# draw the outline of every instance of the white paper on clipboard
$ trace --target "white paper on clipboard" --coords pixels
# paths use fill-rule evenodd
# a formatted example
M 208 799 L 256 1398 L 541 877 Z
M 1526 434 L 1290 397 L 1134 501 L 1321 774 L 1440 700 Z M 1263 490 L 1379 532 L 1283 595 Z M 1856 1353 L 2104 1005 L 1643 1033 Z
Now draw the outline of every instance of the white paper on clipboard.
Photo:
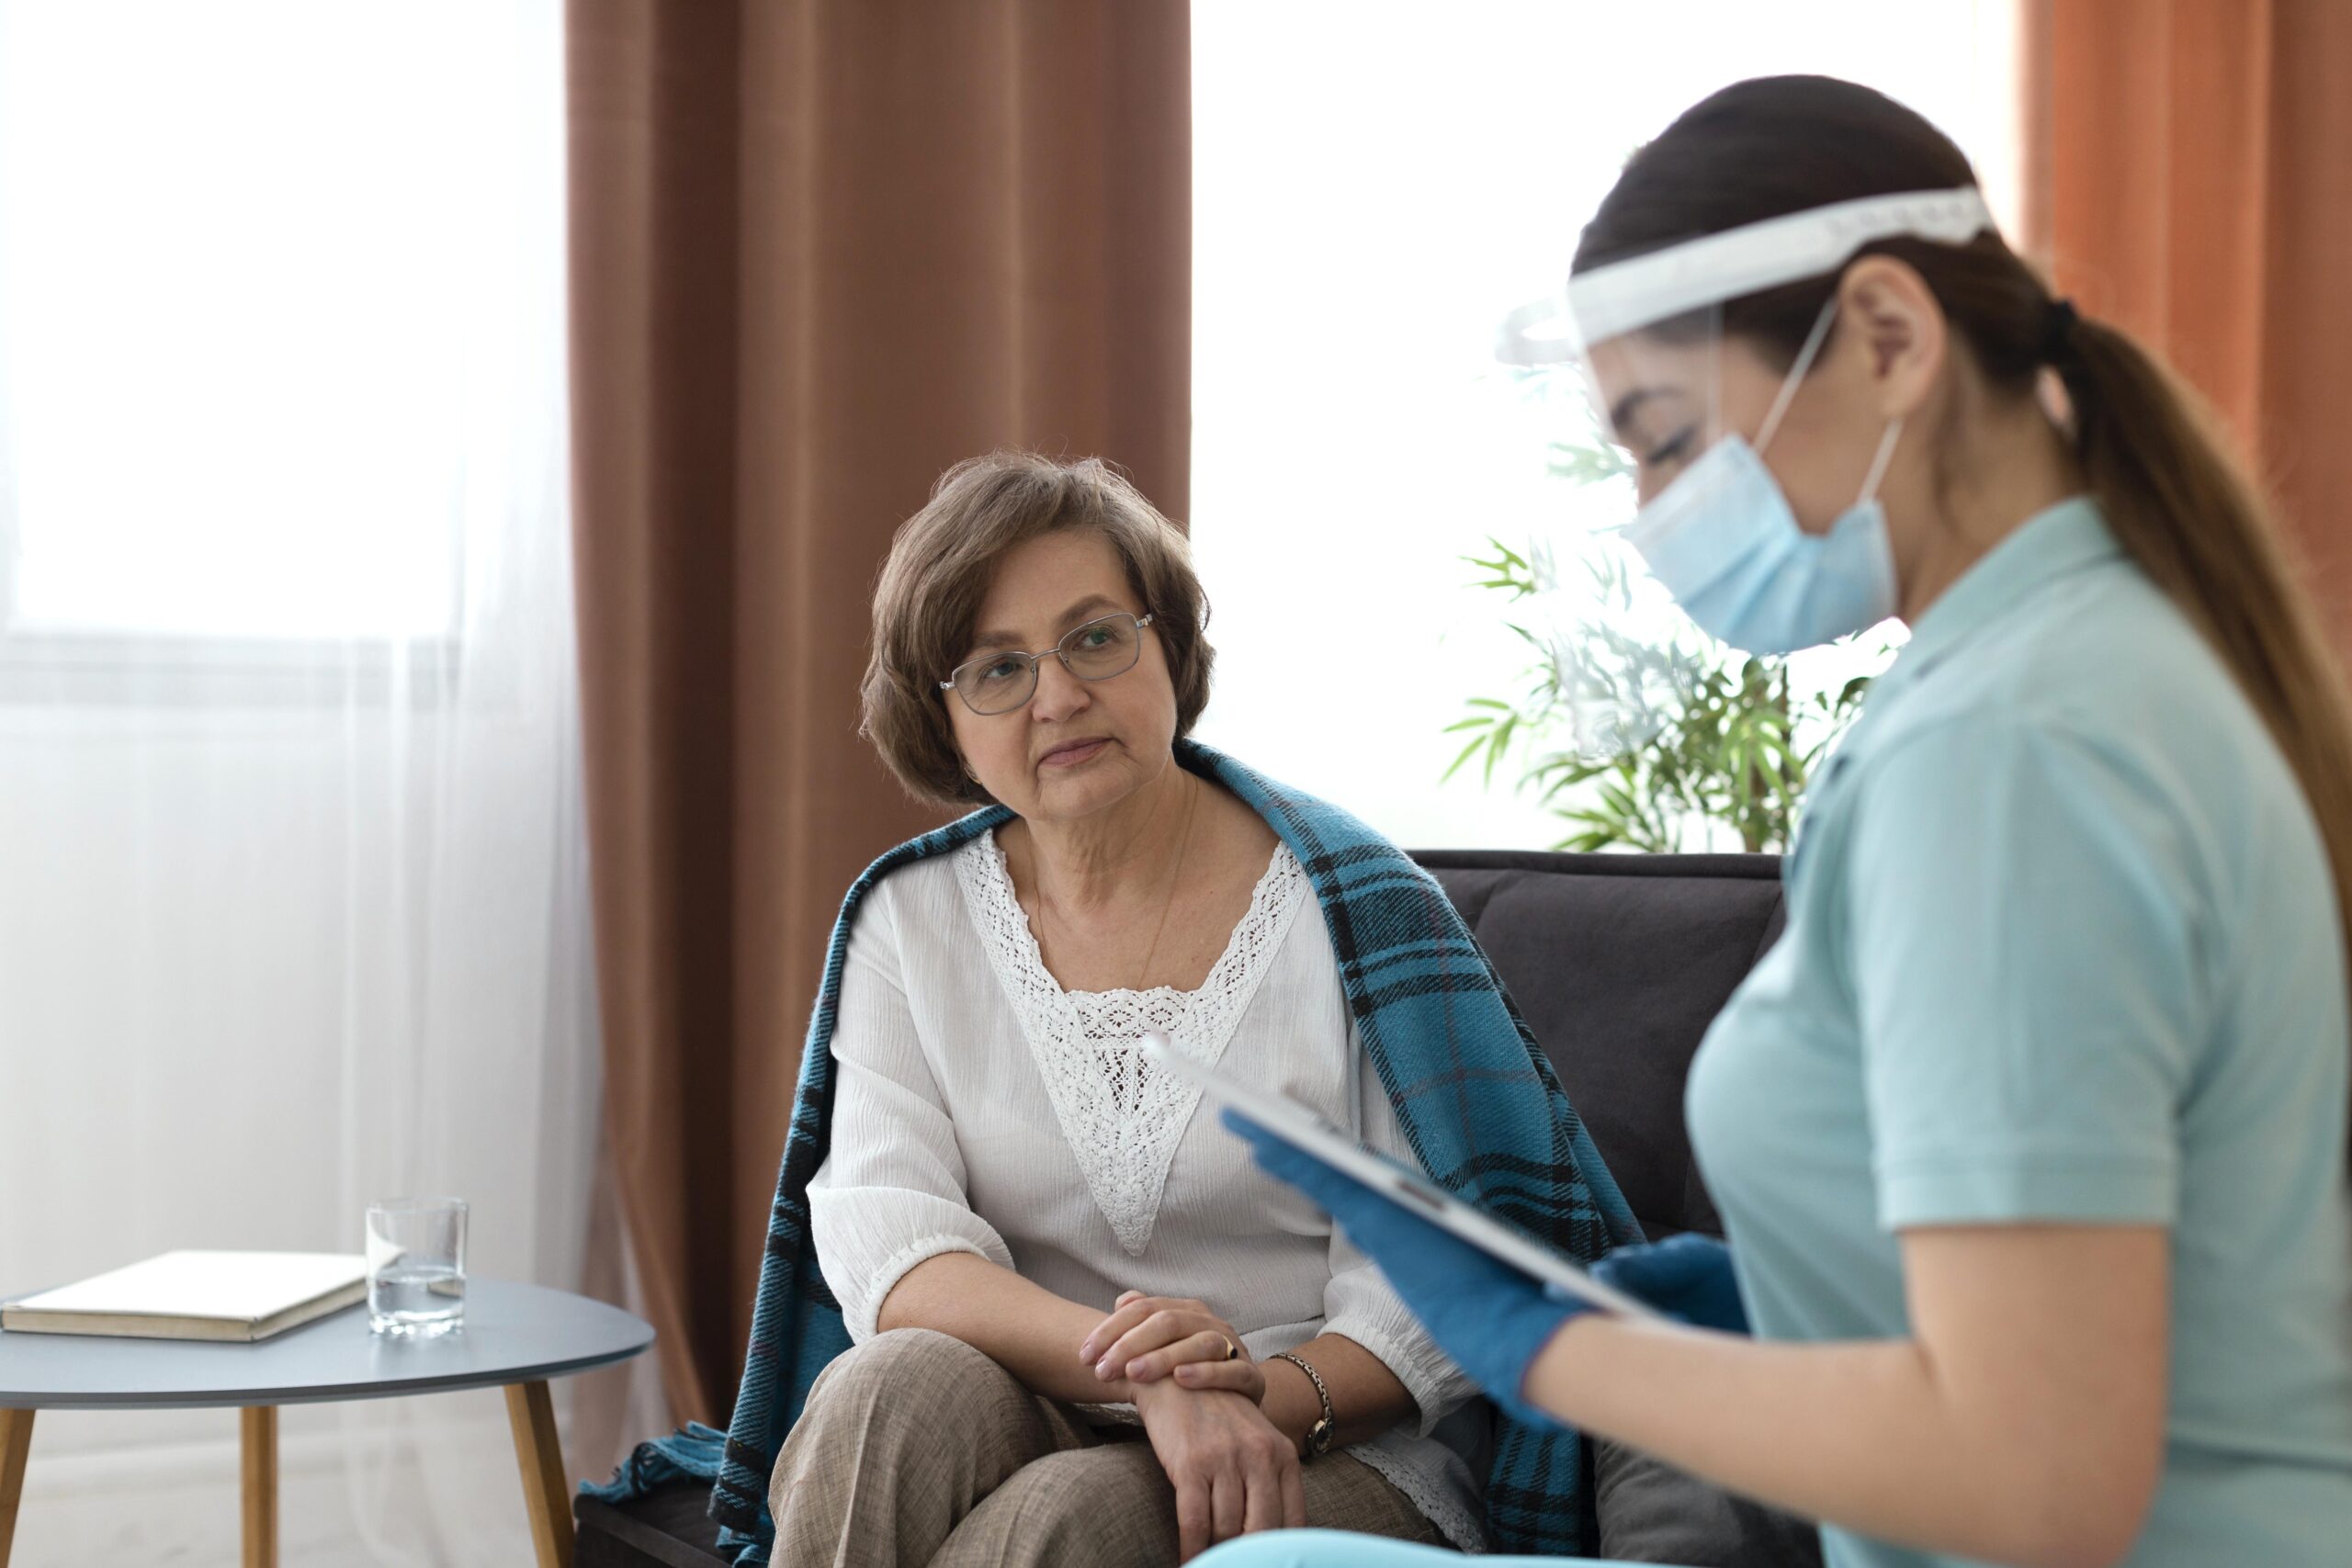
M 1638 1299 L 1600 1282 L 1581 1268 L 1430 1181 L 1353 1141 L 1304 1105 L 1225 1077 L 1175 1050 L 1165 1035 L 1153 1032 L 1142 1036 L 1143 1055 L 1155 1066 L 1199 1086 L 1208 1099 L 1239 1111 L 1262 1127 L 1352 1177 L 1421 1218 L 1543 1281 L 1553 1293 L 1579 1300 L 1595 1307 L 1629 1318 L 1662 1320 L 1663 1314 Z

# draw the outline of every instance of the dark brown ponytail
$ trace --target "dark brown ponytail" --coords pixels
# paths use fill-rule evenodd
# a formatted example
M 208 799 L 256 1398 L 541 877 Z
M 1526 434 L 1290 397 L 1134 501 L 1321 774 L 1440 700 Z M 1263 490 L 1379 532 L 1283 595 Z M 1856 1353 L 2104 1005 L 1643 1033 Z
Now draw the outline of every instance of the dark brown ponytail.
M 2082 318 L 2057 346 L 2052 362 L 2068 396 L 2075 453 L 2114 531 L 2148 576 L 2187 613 L 2222 658 L 2298 777 L 2326 847 L 2348 942 L 2352 940 L 2352 709 L 2342 671 L 2267 508 L 2251 482 L 2227 456 L 2213 417 L 2177 378 L 2121 330 Z
M 2329 855 L 2352 976 L 2352 696 L 2263 501 L 2231 458 L 2198 400 L 2122 330 L 2075 315 L 1998 237 L 1990 232 L 1962 247 L 1894 240 L 1864 250 L 1900 257 L 1918 270 L 1997 396 L 2031 398 L 2046 367 L 2064 388 L 2074 453 L 2117 538 L 2209 640 L 2264 721 L 2299 780 Z M 1974 185 L 1965 156 L 1925 118 L 1871 90 L 1828 77 L 1788 76 L 1741 82 L 1703 100 L 1634 155 L 1583 235 L 1575 271 L 1761 220 L 1853 197 Z M 1792 285 L 1725 304 L 1720 324 L 1788 366 L 1838 284 L 1834 276 Z

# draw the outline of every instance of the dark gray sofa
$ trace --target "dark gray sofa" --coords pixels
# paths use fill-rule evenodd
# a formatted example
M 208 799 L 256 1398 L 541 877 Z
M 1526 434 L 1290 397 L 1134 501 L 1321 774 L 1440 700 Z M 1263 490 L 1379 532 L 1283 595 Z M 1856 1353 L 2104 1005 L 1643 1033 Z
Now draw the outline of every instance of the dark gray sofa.
M 1418 852 L 1471 925 L 1552 1061 L 1637 1217 L 1652 1238 L 1689 1229 L 1719 1235 L 1719 1222 L 1693 1164 L 1681 1113 L 1688 1065 L 1709 1022 L 1783 925 L 1778 859 L 1760 855 L 1645 856 L 1443 851 Z M 711 1568 L 717 1527 L 704 1516 L 706 1487 L 677 1486 L 620 1507 L 578 1497 L 576 1568 Z M 1699 1562 L 1702 1552 L 1686 1540 L 1661 1546 L 1693 1555 L 1650 1557 L 1640 1542 L 1673 1539 L 1672 1520 L 1661 1533 L 1657 1510 L 1679 1506 L 1717 1516 L 1744 1506 L 1680 1488 L 1655 1469 L 1605 1454 L 1599 1486 L 1607 1549 L 1640 1560 Z M 1786 1562 L 1789 1542 L 1768 1520 L 1691 1519 L 1690 1535 L 1739 1533 L 1756 1541 L 1755 1562 Z M 1623 1528 L 1610 1517 L 1612 1497 L 1623 1499 Z

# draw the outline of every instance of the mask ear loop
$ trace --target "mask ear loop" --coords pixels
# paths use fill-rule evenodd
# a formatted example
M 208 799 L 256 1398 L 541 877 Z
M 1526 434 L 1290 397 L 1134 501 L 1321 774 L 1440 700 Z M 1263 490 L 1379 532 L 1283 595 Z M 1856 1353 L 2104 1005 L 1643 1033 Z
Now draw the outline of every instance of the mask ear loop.
M 1834 291 L 1812 328 L 1759 430 L 1754 447 L 1759 458 L 1773 437 L 1798 389 L 1823 344 L 1834 318 L 1838 301 Z
M 1905 423 L 1903 417 L 1897 417 L 1889 425 L 1883 437 L 1867 475 L 1857 504 L 1866 504 L 1872 500 L 1890 463 Z

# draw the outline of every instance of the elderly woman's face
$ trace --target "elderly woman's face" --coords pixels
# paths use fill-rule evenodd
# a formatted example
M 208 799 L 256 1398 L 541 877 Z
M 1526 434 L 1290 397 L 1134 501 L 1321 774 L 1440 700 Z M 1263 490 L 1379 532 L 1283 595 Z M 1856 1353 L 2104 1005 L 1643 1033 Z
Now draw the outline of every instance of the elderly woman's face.
M 1140 634 L 1137 662 L 1125 672 L 1097 681 L 1080 680 L 1050 653 L 1038 660 L 1035 693 L 1026 705 L 1003 714 L 976 715 L 954 692 L 943 693 L 956 745 L 970 770 L 992 796 L 1025 818 L 1071 820 L 1102 810 L 1158 776 L 1170 761 L 1177 709 L 1174 689 L 1159 638 L 1148 627 Z M 958 663 L 990 653 L 1050 649 L 1072 628 L 1112 613 L 1150 614 L 1130 588 L 1122 561 L 1106 538 L 1091 532 L 1062 532 L 1028 540 L 1001 558 L 976 615 L 974 635 Z

